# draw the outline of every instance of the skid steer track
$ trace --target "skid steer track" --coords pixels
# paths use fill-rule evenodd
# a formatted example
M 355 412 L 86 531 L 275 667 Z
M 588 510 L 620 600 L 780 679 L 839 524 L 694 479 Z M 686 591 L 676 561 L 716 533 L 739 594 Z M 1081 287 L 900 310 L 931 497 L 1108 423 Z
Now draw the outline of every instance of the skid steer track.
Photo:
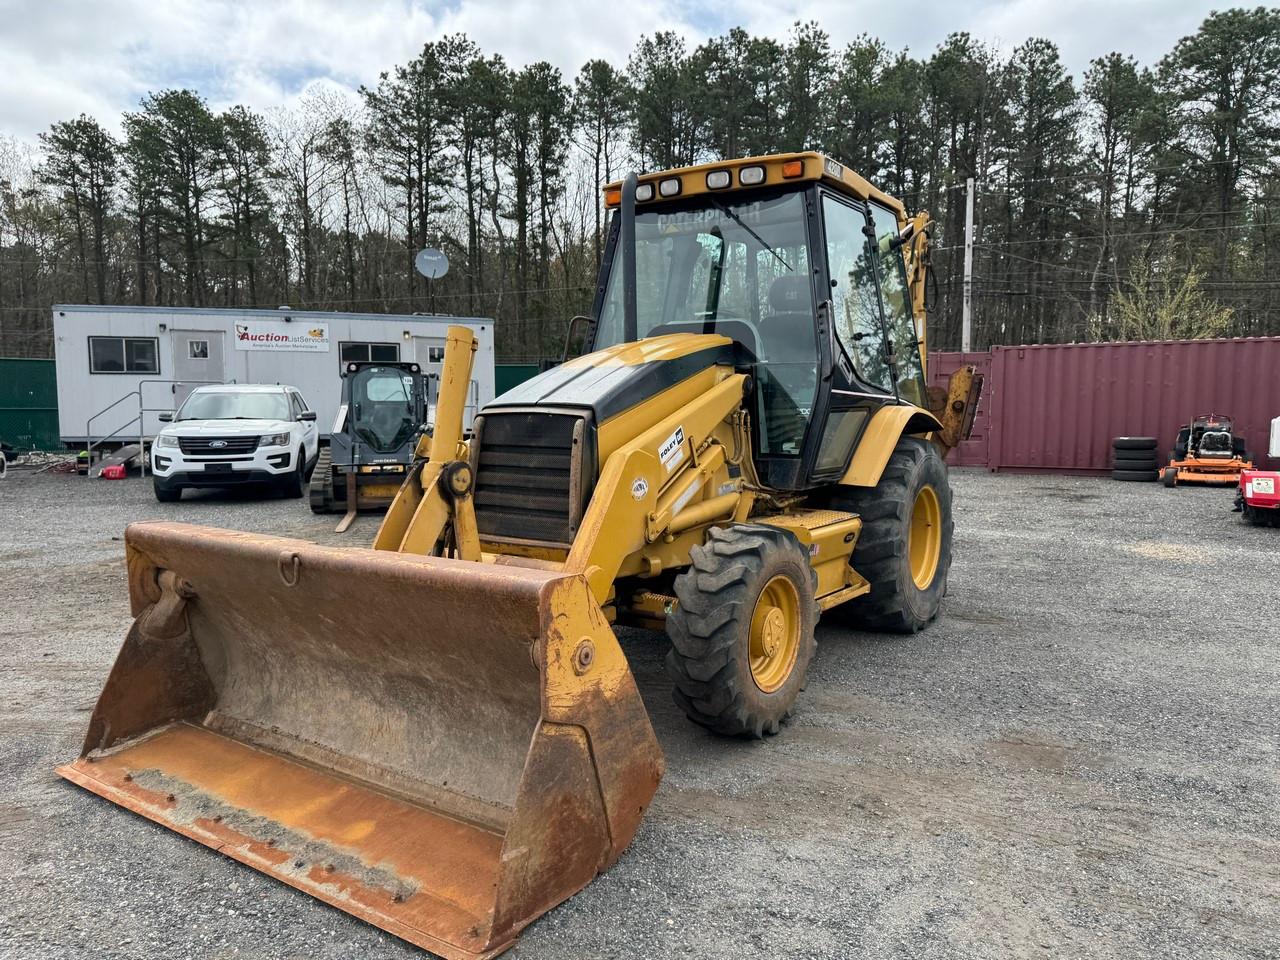
M 58 770 L 67 779 L 420 946 L 454 959 L 494 956 L 510 945 L 523 926 L 591 881 L 629 844 L 662 775 L 662 757 L 622 651 L 582 577 L 556 572 L 349 548 L 328 548 L 301 541 L 167 523 L 133 524 L 125 534 L 134 621 L 97 705 L 80 758 Z

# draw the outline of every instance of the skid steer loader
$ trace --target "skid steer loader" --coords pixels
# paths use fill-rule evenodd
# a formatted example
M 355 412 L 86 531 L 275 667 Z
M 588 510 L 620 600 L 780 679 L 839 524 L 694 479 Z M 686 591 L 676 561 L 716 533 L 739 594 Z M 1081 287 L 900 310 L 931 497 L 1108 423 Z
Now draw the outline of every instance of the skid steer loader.
M 606 870 L 628 846 L 663 775 L 663 758 L 613 625 L 664 626 L 672 641 L 667 661 L 675 698 L 692 721 L 728 736 L 761 737 L 778 732 L 804 686 L 820 614 L 881 630 L 915 632 L 937 617 L 951 561 L 952 501 L 943 454 L 961 438 L 981 385 L 969 368 L 927 410 L 924 294 L 929 224 L 843 166 L 814 152 L 730 161 L 629 178 L 605 189 L 612 219 L 584 355 L 545 372 L 485 406 L 466 441 L 461 427 L 475 339 L 465 327 L 450 328 L 434 425 L 369 549 L 328 547 L 277 537 L 168 523 L 134 523 L 125 534 L 133 623 L 93 714 L 80 758 L 59 769 L 69 780 L 447 958 L 492 957 L 509 946 L 522 928 Z
M 345 512 L 335 532 L 346 532 L 361 509 L 386 508 L 394 499 L 427 425 L 428 405 L 428 379 L 416 362 L 352 362 L 343 365 L 341 401 L 328 446 L 320 450 L 309 488 L 311 510 L 316 513 Z

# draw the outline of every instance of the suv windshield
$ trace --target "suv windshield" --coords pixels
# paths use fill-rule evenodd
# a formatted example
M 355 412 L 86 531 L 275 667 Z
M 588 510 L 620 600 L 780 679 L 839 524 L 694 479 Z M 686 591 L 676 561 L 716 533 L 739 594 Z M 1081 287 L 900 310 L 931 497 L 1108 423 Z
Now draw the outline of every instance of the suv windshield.
M 817 387 L 817 350 L 806 211 L 804 194 L 793 192 L 770 198 L 733 201 L 730 197 L 703 197 L 685 204 L 636 214 L 637 304 L 637 337 L 642 338 L 671 333 L 720 333 L 742 344 L 756 358 L 762 454 L 798 455 Z M 620 250 L 614 256 L 594 344 L 597 350 L 625 341 Z
M 283 393 L 249 392 L 240 393 L 220 391 L 201 392 L 197 391 L 192 393 L 182 405 L 175 419 L 179 421 L 192 420 L 249 419 L 290 420 L 288 401 Z

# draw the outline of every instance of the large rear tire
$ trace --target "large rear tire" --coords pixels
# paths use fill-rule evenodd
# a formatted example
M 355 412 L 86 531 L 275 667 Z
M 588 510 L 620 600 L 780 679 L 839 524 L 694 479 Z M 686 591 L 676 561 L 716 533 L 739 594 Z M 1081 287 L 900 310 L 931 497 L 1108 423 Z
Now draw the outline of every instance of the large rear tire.
M 906 436 L 899 441 L 876 488 L 840 487 L 832 499 L 834 508 L 859 514 L 864 524 L 850 561 L 854 569 L 871 583 L 869 593 L 831 609 L 836 619 L 864 629 L 906 633 L 916 633 L 937 617 L 946 588 L 953 541 L 952 495 L 946 466 L 932 442 Z
M 666 628 L 672 643 L 665 665 L 674 685 L 674 699 L 692 721 L 725 735 L 758 738 L 774 734 L 791 714 L 816 646 L 814 632 L 819 613 L 815 598 L 817 582 L 807 554 L 793 535 L 774 526 L 745 524 L 711 529 L 704 545 L 692 548 L 692 566 L 674 580 L 678 604 L 667 617 Z

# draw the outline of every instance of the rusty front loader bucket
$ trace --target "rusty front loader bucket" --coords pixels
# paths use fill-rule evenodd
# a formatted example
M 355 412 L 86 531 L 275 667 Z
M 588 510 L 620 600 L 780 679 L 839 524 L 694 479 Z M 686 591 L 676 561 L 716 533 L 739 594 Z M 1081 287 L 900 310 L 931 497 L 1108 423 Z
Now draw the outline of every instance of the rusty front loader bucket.
M 626 849 L 661 778 L 662 756 L 618 643 L 580 575 L 348 548 L 176 524 L 133 524 L 126 533 L 131 598 L 135 619 L 94 712 L 82 756 L 58 771 L 69 780 L 448 959 L 490 957 L 509 947 L 522 927 L 590 882 Z

